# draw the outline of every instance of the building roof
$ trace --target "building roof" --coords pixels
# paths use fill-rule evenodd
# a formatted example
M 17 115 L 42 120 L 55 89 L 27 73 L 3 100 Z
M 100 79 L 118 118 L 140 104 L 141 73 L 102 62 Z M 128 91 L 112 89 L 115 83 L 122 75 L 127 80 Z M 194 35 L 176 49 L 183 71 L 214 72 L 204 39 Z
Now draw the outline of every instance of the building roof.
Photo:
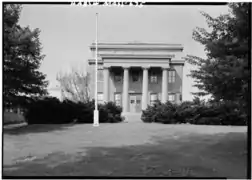
M 138 50 L 136 49 L 145 50 L 151 49 L 160 50 L 178 50 L 182 51 L 183 49 L 183 48 L 182 44 L 177 44 L 159 43 L 149 43 L 133 42 L 130 42 L 126 43 L 98 43 L 98 49 L 131 49 Z M 94 50 L 96 46 L 95 45 L 97 44 L 93 43 L 92 43 L 90 47 L 91 50 Z

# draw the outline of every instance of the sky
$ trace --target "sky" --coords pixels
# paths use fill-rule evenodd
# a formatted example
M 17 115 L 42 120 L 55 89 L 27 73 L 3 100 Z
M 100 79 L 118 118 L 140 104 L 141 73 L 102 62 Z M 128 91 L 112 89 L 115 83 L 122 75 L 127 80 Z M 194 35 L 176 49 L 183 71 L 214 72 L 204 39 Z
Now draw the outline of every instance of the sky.
M 205 58 L 204 46 L 192 39 L 193 30 L 197 27 L 208 28 L 205 18 L 199 12 L 203 11 L 214 17 L 228 13 L 228 6 L 196 6 L 192 5 L 188 6 L 183 5 L 175 6 L 170 5 L 134 7 L 108 7 L 104 6 L 100 7 L 88 6 L 90 7 L 63 5 L 24 5 L 21 13 L 19 22 L 21 26 L 28 26 L 32 29 L 38 28 L 41 30 L 40 37 L 40 41 L 43 47 L 42 54 L 46 55 L 41 65 L 40 70 L 47 75 L 49 82 L 50 95 L 60 97 L 60 91 L 54 89 L 58 84 L 56 77 L 58 72 L 69 72 L 73 67 L 85 72 L 88 65 L 88 59 L 92 57 L 89 47 L 95 40 L 95 13 L 99 14 L 98 26 L 99 30 L 98 41 L 105 43 L 113 42 L 114 43 L 126 43 L 136 41 L 146 43 L 171 43 L 182 44 L 184 47 L 184 55 L 193 55 Z M 192 100 L 193 97 L 191 92 L 197 92 L 197 88 L 193 87 L 194 80 L 187 76 L 194 67 L 186 63 L 183 70 L 183 88 L 182 92 L 183 100 Z

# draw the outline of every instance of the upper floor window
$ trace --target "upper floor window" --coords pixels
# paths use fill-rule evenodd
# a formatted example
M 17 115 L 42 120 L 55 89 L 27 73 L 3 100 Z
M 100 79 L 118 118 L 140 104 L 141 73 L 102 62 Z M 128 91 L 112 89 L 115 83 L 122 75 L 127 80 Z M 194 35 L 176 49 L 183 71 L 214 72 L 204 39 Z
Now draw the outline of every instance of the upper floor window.
M 155 71 L 151 71 L 150 74 L 150 83 L 157 83 L 157 73 Z
M 174 83 L 175 82 L 175 78 L 176 72 L 175 70 L 171 70 L 169 71 L 168 72 L 168 82 L 170 83 Z
M 132 71 L 132 81 L 134 82 L 138 82 L 140 79 L 139 71 Z
M 118 83 L 121 83 L 122 81 L 122 73 L 120 72 L 114 72 L 114 81 Z
M 103 73 L 103 69 L 98 69 L 97 75 L 98 74 L 97 78 L 98 82 L 103 82 L 103 76 L 104 78 Z

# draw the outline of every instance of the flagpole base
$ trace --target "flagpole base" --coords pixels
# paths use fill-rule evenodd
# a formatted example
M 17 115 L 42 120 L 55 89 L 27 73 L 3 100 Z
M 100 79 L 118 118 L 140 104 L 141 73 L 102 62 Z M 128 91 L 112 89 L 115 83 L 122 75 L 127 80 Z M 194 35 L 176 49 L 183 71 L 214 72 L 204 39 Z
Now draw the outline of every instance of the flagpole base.
M 94 114 L 93 125 L 94 127 L 98 127 L 99 125 L 99 111 L 98 110 L 94 110 Z

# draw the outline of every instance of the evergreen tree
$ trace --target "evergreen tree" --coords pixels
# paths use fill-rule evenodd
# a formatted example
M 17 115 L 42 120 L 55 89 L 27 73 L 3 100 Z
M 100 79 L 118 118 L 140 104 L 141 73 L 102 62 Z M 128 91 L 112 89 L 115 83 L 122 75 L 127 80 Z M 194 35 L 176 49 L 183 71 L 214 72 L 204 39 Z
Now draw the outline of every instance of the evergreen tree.
M 248 90 L 248 83 L 250 80 L 250 74 L 248 64 L 248 53 L 250 52 L 249 45 L 250 40 L 249 17 L 249 3 L 229 3 L 230 13 L 225 15 L 221 15 L 215 19 L 206 13 L 202 12 L 202 14 L 206 19 L 208 25 L 211 29 L 210 33 L 206 29 L 197 27 L 193 33 L 193 39 L 205 46 L 205 49 L 207 56 L 206 60 L 195 56 L 188 56 L 187 61 L 191 64 L 196 65 L 200 68 L 197 70 L 192 70 L 190 76 L 195 78 L 196 82 L 195 86 L 201 91 L 193 94 L 200 96 L 211 94 L 213 99 L 216 101 L 230 101 L 237 102 L 245 108 L 248 108 L 248 102 L 250 94 Z
M 48 94 L 46 88 L 48 83 L 45 79 L 45 75 L 38 70 L 45 55 L 41 55 L 41 44 L 39 40 L 39 29 L 32 30 L 28 27 L 21 27 L 18 23 L 21 10 L 21 6 L 14 4 L 4 4 L 3 7 L 4 11 L 3 15 L 4 29 L 4 47 L 3 78 L 3 97 L 4 105 L 10 104 L 14 104 L 30 97 L 35 96 Z

